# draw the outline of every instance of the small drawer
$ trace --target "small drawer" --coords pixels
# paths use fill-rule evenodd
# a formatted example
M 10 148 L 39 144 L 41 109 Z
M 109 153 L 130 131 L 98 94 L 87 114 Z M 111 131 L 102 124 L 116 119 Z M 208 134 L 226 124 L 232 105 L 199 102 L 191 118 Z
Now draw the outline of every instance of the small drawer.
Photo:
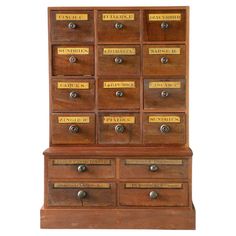
M 149 179 L 156 178 L 167 178 L 165 179 L 174 178 L 188 178 L 188 160 L 167 158 L 158 159 L 154 158 L 152 159 L 148 158 L 142 159 L 130 159 L 120 160 L 120 177 L 123 178 L 151 178 Z
M 109 45 L 104 46 L 98 46 L 98 75 L 112 75 L 110 76 L 119 75 L 139 75 L 140 73 L 140 47 L 136 45 Z
M 48 178 L 68 178 L 66 179 L 73 178 L 81 178 L 79 179 L 86 178 L 114 178 L 115 176 L 115 161 L 112 159 L 96 159 L 88 157 L 81 159 L 83 158 L 66 158 L 60 157 L 62 158 L 52 159 L 48 159 L 47 163 L 48 165 Z
M 185 41 L 186 37 L 186 10 L 145 10 L 144 13 L 144 41 Z
M 140 118 L 139 113 L 100 113 L 99 115 L 98 138 L 98 142 L 101 144 L 131 144 L 140 143 Z
M 145 109 L 149 109 L 153 108 L 156 109 L 160 109 L 163 111 L 167 109 L 169 110 L 174 109 L 185 109 L 186 99 L 186 93 L 185 95 L 186 90 L 185 79 L 145 79 L 144 82 L 144 107 Z
M 75 112 L 79 110 L 90 110 L 94 109 L 95 103 L 94 80 L 92 79 L 88 80 L 80 79 L 65 79 L 55 80 L 56 79 L 52 80 L 52 89 L 51 87 L 52 95 L 52 111 L 55 112 Z
M 56 76 L 59 75 L 65 75 L 69 76 L 78 75 L 94 75 L 94 50 L 93 46 L 69 45 L 59 45 L 57 46 L 53 46 L 52 51 L 52 75 Z
M 51 25 L 50 29 L 51 35 L 51 40 L 54 41 L 74 42 L 78 42 L 82 43 L 83 42 L 90 43 L 94 41 L 94 30 L 93 32 L 94 24 L 94 20 L 93 11 L 51 11 L 50 16 L 50 21 Z
M 98 108 L 101 109 L 139 109 L 140 99 L 140 81 L 137 79 L 130 79 L 126 78 L 128 79 L 99 79 L 98 90 Z
M 145 113 L 143 119 L 143 139 L 145 144 L 185 144 L 186 138 L 185 139 L 186 128 L 186 124 L 185 117 L 184 113 Z
M 183 45 L 144 45 L 143 50 L 143 71 L 144 75 L 174 75 L 176 76 L 181 75 L 185 75 L 186 73 L 186 63 L 185 46 Z
M 140 38 L 140 28 L 139 30 L 140 20 L 139 11 L 98 11 L 98 15 L 97 32 L 98 42 L 139 42 Z
M 91 113 L 73 113 L 65 114 L 67 113 L 55 114 L 55 113 L 51 115 L 51 130 L 52 144 L 91 144 L 95 143 L 95 115 Z
M 111 206 L 115 206 L 116 200 L 116 195 L 115 197 L 116 189 L 115 184 L 113 183 L 83 182 L 66 182 L 49 182 L 48 187 L 48 206 L 66 206 L 64 207 L 71 206 L 76 207 L 76 206 L 80 207 Z
M 154 206 L 158 207 L 173 206 L 188 206 L 188 183 L 176 183 L 170 182 L 172 183 L 160 182 L 149 182 L 147 183 L 123 183 L 119 185 L 119 202 L 121 206 Z

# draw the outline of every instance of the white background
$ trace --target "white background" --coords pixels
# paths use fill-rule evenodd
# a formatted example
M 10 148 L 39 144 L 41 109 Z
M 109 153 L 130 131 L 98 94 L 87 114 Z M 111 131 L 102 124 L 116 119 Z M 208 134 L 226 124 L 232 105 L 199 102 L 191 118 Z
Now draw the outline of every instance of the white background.
M 161 235 L 202 235 L 236 235 L 235 223 L 236 199 L 235 183 L 236 177 L 236 162 L 235 147 L 236 121 L 235 117 L 236 101 L 236 34 L 236 13 L 234 5 L 235 1 L 223 0 L 194 0 L 157 0 L 153 1 L 145 0 L 125 0 L 94 1 L 64 0 L 23 0 L 17 1 L 9 0 L 0 2 L 0 100 L 1 104 L 0 127 L 0 153 L 1 157 L 0 162 L 0 235 L 67 235 L 91 234 L 102 235 L 111 235 L 130 234 L 141 235 L 145 233 Z M 43 159 L 42 152 L 48 145 L 48 74 L 47 41 L 47 6 L 116 6 L 118 2 L 120 6 L 131 6 L 190 5 L 191 9 L 190 86 L 190 144 L 194 152 L 193 171 L 193 198 L 197 212 L 197 231 L 148 231 L 138 230 L 134 231 L 118 230 L 39 230 L 39 210 L 43 203 Z

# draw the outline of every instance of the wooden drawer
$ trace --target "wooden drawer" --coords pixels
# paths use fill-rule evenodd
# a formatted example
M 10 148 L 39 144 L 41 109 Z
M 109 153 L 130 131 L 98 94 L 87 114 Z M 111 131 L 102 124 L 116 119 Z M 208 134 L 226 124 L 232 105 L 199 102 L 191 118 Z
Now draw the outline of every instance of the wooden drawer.
M 188 183 L 181 183 L 151 182 L 151 181 L 147 183 L 124 183 L 119 185 L 119 201 L 120 205 L 127 206 L 154 206 L 161 207 L 161 206 L 165 207 L 170 206 L 188 206 Z
M 73 75 L 94 75 L 94 50 L 93 46 L 75 45 L 55 45 L 52 49 L 52 75 L 56 76 L 59 75 L 68 75 L 66 76 Z
M 98 11 L 97 28 L 97 33 L 98 41 L 101 42 L 139 42 L 140 36 L 140 31 L 139 26 L 140 20 L 139 11 Z
M 114 178 L 115 176 L 115 160 L 111 159 L 96 159 L 88 157 L 82 159 L 80 158 L 68 158 L 60 157 L 62 158 L 48 159 L 47 163 L 48 167 L 48 178 L 68 178 L 66 179 L 73 178 L 81 178 L 79 179 L 86 178 Z
M 98 86 L 98 108 L 101 109 L 139 109 L 140 99 L 140 81 L 137 79 L 132 79 L 126 78 L 128 79 L 99 79 Z
M 76 206 L 80 207 L 103 206 L 115 206 L 116 198 L 115 194 L 116 192 L 115 183 L 102 183 L 94 182 L 96 183 L 86 182 L 66 182 L 49 182 L 48 187 L 48 206 L 71 206 L 76 207 Z
M 144 143 L 149 144 L 147 143 L 154 144 L 185 144 L 186 136 L 185 138 L 186 126 L 185 117 L 184 113 L 146 113 L 143 117 L 143 137 Z
M 58 114 L 60 113 L 55 113 L 51 115 L 51 130 L 52 144 L 91 144 L 95 143 L 95 115 L 91 113 L 71 113 L 67 114 L 65 113 Z
M 185 41 L 186 37 L 186 11 L 184 10 L 145 10 L 144 13 L 144 41 Z
M 94 41 L 94 30 L 93 32 L 94 24 L 94 20 L 93 11 L 51 11 L 50 19 L 51 23 L 51 27 L 50 31 L 51 35 L 51 39 L 52 41 L 56 41 L 81 42 L 85 43 L 84 42 L 88 43 Z
M 90 110 L 94 109 L 95 103 L 94 80 L 95 79 L 84 80 L 86 79 L 63 79 L 57 80 L 53 79 L 52 82 L 51 88 L 52 94 L 52 111 L 55 112 L 75 112 L 81 110 Z
M 123 178 L 151 178 L 149 179 L 156 178 L 188 178 L 188 170 L 189 172 L 188 160 L 182 159 L 163 158 L 159 159 L 153 158 L 151 160 L 150 156 L 149 158 L 139 159 L 122 159 L 120 162 L 120 177 Z
M 136 45 L 105 45 L 103 46 L 98 46 L 98 59 L 97 63 L 98 69 L 98 75 L 112 75 L 110 76 L 119 75 L 139 75 L 140 73 L 140 47 Z
M 161 109 L 162 111 L 174 109 L 185 109 L 186 99 L 186 90 L 185 79 L 145 79 L 144 82 L 144 108 L 147 109 L 155 108 L 156 109 Z
M 143 50 L 143 71 L 144 75 L 172 75 L 176 76 L 181 75 L 185 75 L 186 71 L 186 63 L 185 46 L 183 45 L 144 45 Z
M 131 144 L 140 143 L 140 120 L 139 113 L 100 113 L 99 115 L 98 138 L 98 142 L 101 144 Z

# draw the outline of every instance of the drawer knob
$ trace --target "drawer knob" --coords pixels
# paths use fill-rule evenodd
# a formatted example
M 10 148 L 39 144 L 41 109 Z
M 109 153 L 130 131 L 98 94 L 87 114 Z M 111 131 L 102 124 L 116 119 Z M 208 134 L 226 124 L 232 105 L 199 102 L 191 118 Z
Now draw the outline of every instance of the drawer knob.
M 68 24 L 68 28 L 71 29 L 75 29 L 77 26 L 75 23 L 71 22 Z
M 119 30 L 123 28 L 125 26 L 121 23 L 117 23 L 119 22 L 115 23 L 114 27 Z
M 87 196 L 87 192 L 82 190 L 78 191 L 77 195 L 79 199 L 83 199 Z
M 156 172 L 158 170 L 158 166 L 154 164 L 153 164 L 149 166 L 149 170 L 152 172 Z
M 114 61 L 116 64 L 120 64 L 123 63 L 123 59 L 120 57 L 115 57 Z
M 169 25 L 167 22 L 162 22 L 161 25 L 161 29 L 165 30 L 168 29 Z
M 168 133 L 170 131 L 170 127 L 167 125 L 163 124 L 162 126 L 161 124 L 160 131 L 162 133 Z
M 124 96 L 124 92 L 120 91 L 116 91 L 116 96 L 119 97 L 123 97 Z
M 115 131 L 118 133 L 123 133 L 125 130 L 125 126 L 124 126 L 120 124 L 119 124 L 115 126 Z
M 170 94 L 166 91 L 162 91 L 161 94 L 162 97 L 168 97 L 169 95 Z
M 78 168 L 78 172 L 85 172 L 87 169 L 86 165 L 79 165 Z
M 77 60 L 78 59 L 74 56 L 70 56 L 69 59 L 70 64 L 71 63 L 75 63 Z
M 159 194 L 155 191 L 151 191 L 149 194 L 150 199 L 157 199 L 158 195 Z
M 168 58 L 166 57 L 161 57 L 161 63 L 163 64 L 167 64 L 168 62 Z
M 70 92 L 69 96 L 74 99 L 79 97 L 79 93 L 74 91 L 73 91 L 71 92 Z
M 69 131 L 74 134 L 79 133 L 79 126 L 76 125 L 72 125 L 69 127 Z

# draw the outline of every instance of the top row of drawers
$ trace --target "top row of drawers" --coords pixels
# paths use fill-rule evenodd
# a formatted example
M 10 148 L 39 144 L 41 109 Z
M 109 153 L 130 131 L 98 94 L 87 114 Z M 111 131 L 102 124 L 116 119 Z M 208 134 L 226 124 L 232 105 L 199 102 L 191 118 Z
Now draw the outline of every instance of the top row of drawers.
M 95 33 L 97 36 L 97 41 L 103 43 L 126 42 L 139 42 L 142 37 L 144 42 L 163 41 L 185 41 L 186 37 L 186 10 L 145 10 L 141 12 L 137 10 L 127 10 L 123 11 L 119 10 L 97 10 L 96 18 L 93 10 L 52 10 L 50 13 L 50 30 L 51 34 L 50 36 L 52 41 L 79 42 L 93 43 L 95 38 Z

